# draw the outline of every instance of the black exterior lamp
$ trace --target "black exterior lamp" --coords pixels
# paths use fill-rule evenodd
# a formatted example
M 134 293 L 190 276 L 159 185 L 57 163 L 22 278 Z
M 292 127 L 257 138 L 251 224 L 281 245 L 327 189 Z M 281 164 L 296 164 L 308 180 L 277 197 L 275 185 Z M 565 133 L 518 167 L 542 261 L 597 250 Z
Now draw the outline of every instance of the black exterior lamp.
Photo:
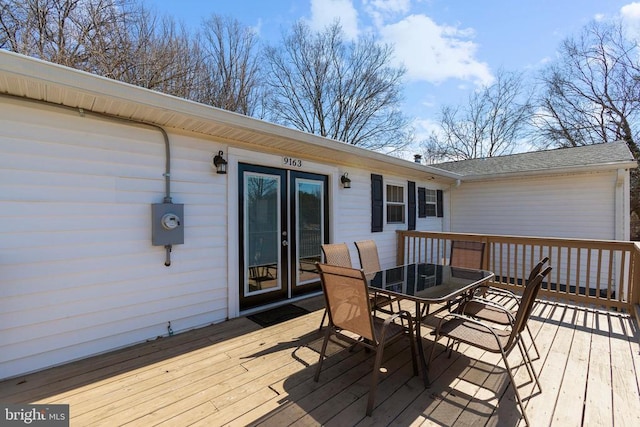
M 341 177 L 340 179 L 343 186 L 343 188 L 348 189 L 346 188 L 351 188 L 351 181 L 348 177 L 348 173 L 345 172 Z
M 223 151 L 219 151 L 217 155 L 213 158 L 213 163 L 216 169 L 217 174 L 226 174 L 227 172 L 227 161 L 222 157 L 223 155 Z

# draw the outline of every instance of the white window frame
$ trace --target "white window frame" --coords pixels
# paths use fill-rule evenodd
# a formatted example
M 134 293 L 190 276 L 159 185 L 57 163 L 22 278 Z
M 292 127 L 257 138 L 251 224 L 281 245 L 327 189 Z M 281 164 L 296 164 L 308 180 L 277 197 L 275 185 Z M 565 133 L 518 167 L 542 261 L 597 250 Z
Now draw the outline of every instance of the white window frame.
M 437 190 L 433 189 L 425 188 L 425 206 L 426 204 L 425 210 L 427 218 L 432 217 L 437 217 Z M 433 214 L 429 210 L 429 206 L 433 206 Z
M 407 189 L 405 184 L 394 182 L 386 182 L 384 187 L 385 217 L 385 223 L 393 225 L 394 224 L 406 224 L 407 218 Z M 402 221 L 395 221 L 391 222 L 388 217 L 388 208 L 391 206 L 402 206 Z M 389 187 L 396 187 L 401 189 L 402 198 L 402 202 L 390 201 L 388 199 L 388 195 Z

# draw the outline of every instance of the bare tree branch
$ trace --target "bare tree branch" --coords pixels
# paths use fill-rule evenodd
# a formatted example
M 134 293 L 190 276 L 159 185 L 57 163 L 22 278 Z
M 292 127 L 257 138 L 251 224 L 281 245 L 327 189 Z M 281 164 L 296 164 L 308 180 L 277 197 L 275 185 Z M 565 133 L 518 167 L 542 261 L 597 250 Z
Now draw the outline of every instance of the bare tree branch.
M 371 149 L 396 150 L 408 144 L 412 137 L 408 121 L 399 108 L 401 100 L 401 79 L 405 71 L 389 65 L 392 53 L 392 47 L 379 45 L 372 38 L 363 38 L 351 43 L 344 41 L 341 25 L 337 22 L 314 34 L 304 22 L 297 22 L 283 39 L 279 47 L 267 47 L 265 55 L 269 72 L 267 81 L 272 91 L 271 110 L 273 120 L 305 131 Z
M 440 132 L 432 134 L 428 140 L 423 143 L 426 157 L 432 161 L 445 160 L 457 160 L 499 156 L 512 153 L 517 144 L 524 134 L 533 110 L 530 95 L 526 93 L 521 74 L 501 71 L 497 74 L 495 83 L 471 94 L 467 105 L 463 107 L 444 106 L 441 111 L 440 124 Z

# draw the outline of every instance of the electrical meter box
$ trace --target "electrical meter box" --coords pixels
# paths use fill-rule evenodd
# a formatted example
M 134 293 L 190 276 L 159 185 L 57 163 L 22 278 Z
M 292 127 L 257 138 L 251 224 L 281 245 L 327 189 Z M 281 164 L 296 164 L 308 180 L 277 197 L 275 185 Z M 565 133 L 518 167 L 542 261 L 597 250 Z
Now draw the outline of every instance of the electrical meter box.
M 184 213 L 184 204 L 160 203 L 158 204 L 152 204 L 152 244 L 156 246 L 162 246 L 184 244 L 184 225 L 183 221 Z

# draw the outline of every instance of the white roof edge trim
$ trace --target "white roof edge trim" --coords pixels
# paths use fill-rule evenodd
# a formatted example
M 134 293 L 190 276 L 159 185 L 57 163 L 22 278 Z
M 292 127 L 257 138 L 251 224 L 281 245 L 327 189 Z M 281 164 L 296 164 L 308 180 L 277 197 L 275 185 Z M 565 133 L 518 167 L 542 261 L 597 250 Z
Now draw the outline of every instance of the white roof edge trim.
M 8 51 L 0 50 L 0 71 L 24 78 L 36 80 L 84 92 L 93 96 L 141 105 L 158 110 L 167 111 L 203 120 L 217 122 L 253 132 L 267 134 L 281 138 L 318 146 L 331 151 L 344 152 L 387 163 L 397 167 L 408 168 L 454 181 L 463 178 L 460 174 L 398 158 L 327 138 L 297 130 L 262 120 L 155 91 L 90 73 Z M 64 105 L 75 108 L 77 105 Z M 161 126 L 161 123 L 151 123 Z M 40 66 L 32 66 L 36 63 Z

